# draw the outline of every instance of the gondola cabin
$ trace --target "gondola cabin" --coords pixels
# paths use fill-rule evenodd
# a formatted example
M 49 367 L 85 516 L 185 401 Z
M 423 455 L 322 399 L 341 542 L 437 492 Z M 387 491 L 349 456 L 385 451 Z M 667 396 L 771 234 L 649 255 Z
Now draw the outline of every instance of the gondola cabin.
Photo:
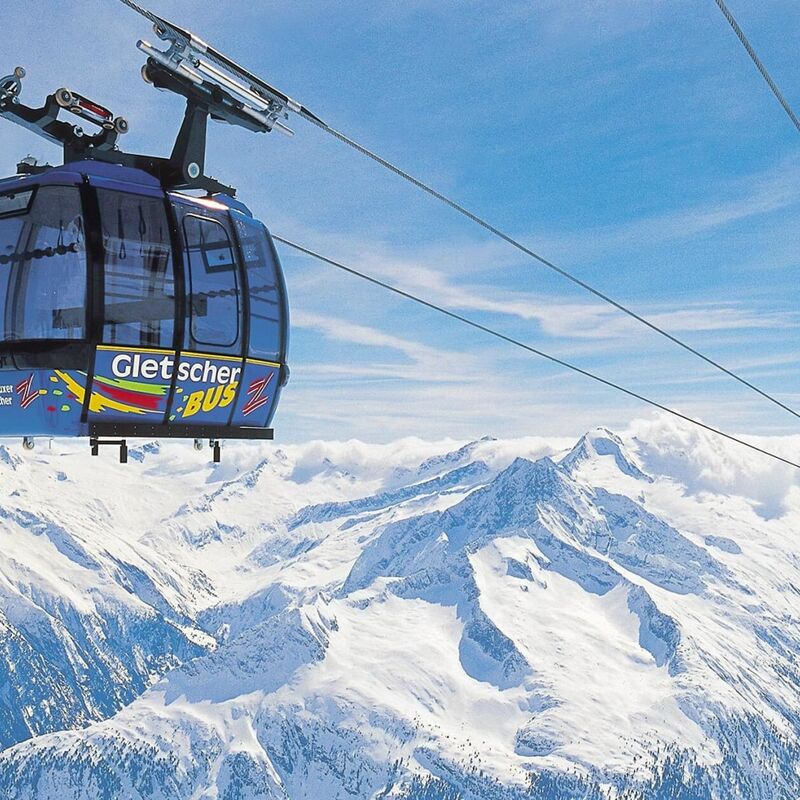
M 189 33 L 158 17 L 155 33 L 170 44 L 165 52 L 139 41 L 148 58 L 141 74 L 155 88 L 182 96 L 186 102 L 184 118 L 169 158 L 122 152 L 117 140 L 129 130 L 125 119 L 81 95 L 62 88 L 47 97 L 42 107 L 29 107 L 20 101 L 25 70 L 20 67 L 0 81 L 0 115 L 63 147 L 65 165 L 53 167 L 22 161 L 15 177 L 0 181 L 0 436 L 21 436 L 30 448 L 36 437 L 89 436 L 93 456 L 104 443 L 119 446 L 121 460 L 126 462 L 128 438 L 165 437 L 211 441 L 215 461 L 219 461 L 221 439 L 272 439 L 271 423 L 282 387 L 287 383 L 288 304 L 276 249 L 268 231 L 235 196 L 236 190 L 205 175 L 207 120 L 212 119 L 264 134 L 274 130 L 292 134 L 282 121 L 291 110 L 318 121 L 307 109 L 245 71 Z M 65 111 L 98 128 L 93 134 L 58 117 Z
M 198 439 L 267 438 L 281 387 L 286 380 L 287 310 L 286 292 L 275 247 L 266 228 L 239 202 L 223 194 L 201 199 L 164 189 L 157 178 L 141 170 L 86 159 L 34 174 L 0 181 L 0 432 L 4 436 L 88 436 L 97 441 L 104 437 L 169 436 Z

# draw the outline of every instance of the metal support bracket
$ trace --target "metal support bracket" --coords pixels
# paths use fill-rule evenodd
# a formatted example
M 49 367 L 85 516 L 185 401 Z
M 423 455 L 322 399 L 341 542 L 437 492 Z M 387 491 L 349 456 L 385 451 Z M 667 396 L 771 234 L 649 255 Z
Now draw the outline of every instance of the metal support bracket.
M 128 123 L 123 117 L 116 117 L 106 108 L 63 87 L 47 97 L 43 106 L 39 108 L 28 107 L 19 101 L 22 90 L 22 82 L 27 72 L 19 66 L 12 74 L 0 79 L 0 115 L 63 147 L 65 162 L 116 151 L 118 137 L 128 131 Z M 80 126 L 58 119 L 62 109 L 98 127 L 99 131 L 92 135 L 87 135 Z
M 64 147 L 65 161 L 91 159 L 142 170 L 156 177 L 165 189 L 198 189 L 235 196 L 235 190 L 204 174 L 207 119 L 239 126 L 258 134 L 277 130 L 289 136 L 294 133 L 285 123 L 291 112 L 323 128 L 327 127 L 323 121 L 303 105 L 248 71 L 189 31 L 128 3 L 154 23 L 154 32 L 168 47 L 163 51 L 141 40 L 136 45 L 148 58 L 141 71 L 143 78 L 158 89 L 186 98 L 187 110 L 172 153 L 168 158 L 119 152 L 117 137 L 129 129 L 125 119 L 112 117 L 108 110 L 74 92 L 62 89 L 51 95 L 41 109 L 29 108 L 19 102 L 25 70 L 20 67 L 0 81 L 0 115 L 26 127 Z M 100 127 L 100 132 L 88 137 L 81 128 L 56 119 L 62 108 Z
M 21 68 L 0 80 L 0 116 L 26 128 L 63 148 L 65 163 L 88 159 L 140 169 L 154 176 L 168 189 L 202 189 L 210 194 L 219 193 L 235 196 L 235 189 L 204 175 L 207 123 L 210 116 L 235 124 L 242 112 L 235 108 L 226 106 L 223 98 L 219 98 L 212 92 L 197 90 L 194 84 L 182 82 L 174 75 L 154 63 L 145 68 L 148 79 L 156 86 L 183 95 L 187 103 L 185 115 L 170 158 L 121 152 L 117 144 L 120 136 L 128 132 L 128 124 L 123 117 L 115 117 L 107 109 L 75 92 L 62 88 L 47 97 L 42 108 L 29 107 L 19 101 L 25 70 Z M 99 127 L 98 133 L 89 136 L 80 126 L 58 119 L 63 110 Z M 246 124 L 257 131 L 261 129 L 256 122 L 245 115 Z
M 121 464 L 128 464 L 128 452 L 127 441 L 124 439 L 117 440 L 101 439 L 97 437 L 90 437 L 91 456 L 98 456 L 100 446 L 119 446 L 119 459 Z
M 176 79 L 205 92 L 212 98 L 213 102 L 227 110 L 236 110 L 242 116 L 249 118 L 250 128 L 254 123 L 265 132 L 276 130 L 291 137 L 295 134 L 282 120 L 287 120 L 291 101 L 273 94 L 269 96 L 252 82 L 244 83 L 235 72 L 210 60 L 208 44 L 189 32 L 179 32 L 177 28 L 165 22 L 154 24 L 154 31 L 159 38 L 170 45 L 166 51 L 159 50 L 144 40 L 137 41 L 137 47 L 149 57 L 147 70 L 156 65 L 173 74 Z M 142 73 L 148 81 L 147 71 Z

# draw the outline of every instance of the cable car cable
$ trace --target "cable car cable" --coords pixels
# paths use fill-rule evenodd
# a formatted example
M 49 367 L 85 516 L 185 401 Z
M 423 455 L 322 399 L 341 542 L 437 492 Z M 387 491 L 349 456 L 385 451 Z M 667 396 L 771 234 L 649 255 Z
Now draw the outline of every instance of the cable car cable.
M 272 238 L 286 246 L 395 294 L 526 351 L 627 395 L 642 402 L 708 431 L 799 470 L 799 464 L 682 413 L 636 392 L 621 385 L 543 351 L 469 318 L 332 259 L 292 241 L 273 233 Z
M 311 123 L 373 160 L 469 219 L 531 258 L 548 268 L 662 336 L 796 417 L 800 419 L 800 413 L 759 387 L 636 312 L 597 289 L 570 272 L 548 260 L 512 237 L 450 198 L 328 125 L 315 119 L 310 119 Z
M 655 332 L 799 419 L 800 413 L 774 396 L 639 314 L 625 305 L 587 283 L 575 275 L 545 258 L 457 202 L 326 123 L 302 105 L 287 99 L 287 107 L 309 122 L 335 138 L 441 202 L 534 260 L 551 270 Z M 248 83 L 260 80 L 204 43 L 198 40 L 196 45 L 203 49 L 203 55 L 221 67 L 232 72 Z M 145 9 L 132 0 L 119 0 L 124 4 L 158 26 L 168 26 L 172 34 L 183 42 L 189 42 L 186 36 L 193 36 L 189 32 L 177 28 L 172 24 Z M 272 87 L 268 87 L 271 92 L 275 91 Z
M 131 0 L 121 0 L 121 2 L 142 16 L 153 24 L 159 24 L 159 18 L 154 14 Z
M 759 57 L 733 15 L 723 0 L 714 0 L 719 8 L 772 92 L 799 133 L 800 131 L 800 121 Z

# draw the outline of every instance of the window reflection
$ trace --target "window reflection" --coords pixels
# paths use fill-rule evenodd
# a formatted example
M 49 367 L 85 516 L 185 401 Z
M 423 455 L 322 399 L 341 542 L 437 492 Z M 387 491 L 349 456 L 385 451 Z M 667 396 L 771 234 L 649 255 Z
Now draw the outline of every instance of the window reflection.
M 87 269 L 84 226 L 78 189 L 70 187 L 40 187 L 37 191 L 5 196 L 0 205 L 0 289 L 4 341 L 45 340 L 78 340 L 86 337 Z
M 239 305 L 236 261 L 231 241 L 223 225 L 213 220 L 190 215 L 185 217 L 183 223 L 190 281 L 188 306 L 190 318 L 190 328 L 193 341 L 200 345 L 209 345 L 226 348 L 234 346 L 239 339 Z
M 276 261 L 264 226 L 254 220 L 236 220 L 236 231 L 239 238 L 248 277 L 250 302 L 250 329 L 249 354 L 258 357 L 277 362 L 281 357 L 283 328 L 282 311 L 282 293 L 278 278 Z
M 175 293 L 169 229 L 164 203 L 159 199 L 101 190 L 97 192 L 101 210 L 103 244 L 105 253 L 105 322 L 104 341 L 110 344 L 133 345 L 171 348 L 173 344 L 175 309 Z

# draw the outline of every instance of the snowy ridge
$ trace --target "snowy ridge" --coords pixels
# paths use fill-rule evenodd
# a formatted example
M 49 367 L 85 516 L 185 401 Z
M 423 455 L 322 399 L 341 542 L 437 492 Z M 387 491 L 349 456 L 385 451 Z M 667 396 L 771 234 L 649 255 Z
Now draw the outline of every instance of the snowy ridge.
M 0 476 L 7 491 L 0 507 L 0 653 L 14 697 L 0 687 L 0 724 L 9 732 L 0 759 L 0 795 L 18 800 L 88 798 L 357 798 L 553 800 L 572 798 L 795 800 L 800 794 L 800 562 L 795 551 L 800 509 L 797 475 L 660 419 L 617 433 L 598 428 L 570 447 L 535 439 L 432 444 L 407 439 L 390 446 L 320 443 L 282 448 L 232 446 L 216 469 L 175 446 L 142 448 L 128 471 L 110 463 L 103 487 L 92 486 L 96 464 L 70 450 L 26 461 L 0 449 Z M 70 647 L 53 650 L 52 630 L 60 626 Z M 798 441 L 774 440 L 769 446 L 790 452 Z M 36 636 L 36 614 L 46 614 L 50 626 Z M 53 486 L 43 506 L 34 486 Z M 80 502 L 96 510 L 91 519 L 75 510 Z

